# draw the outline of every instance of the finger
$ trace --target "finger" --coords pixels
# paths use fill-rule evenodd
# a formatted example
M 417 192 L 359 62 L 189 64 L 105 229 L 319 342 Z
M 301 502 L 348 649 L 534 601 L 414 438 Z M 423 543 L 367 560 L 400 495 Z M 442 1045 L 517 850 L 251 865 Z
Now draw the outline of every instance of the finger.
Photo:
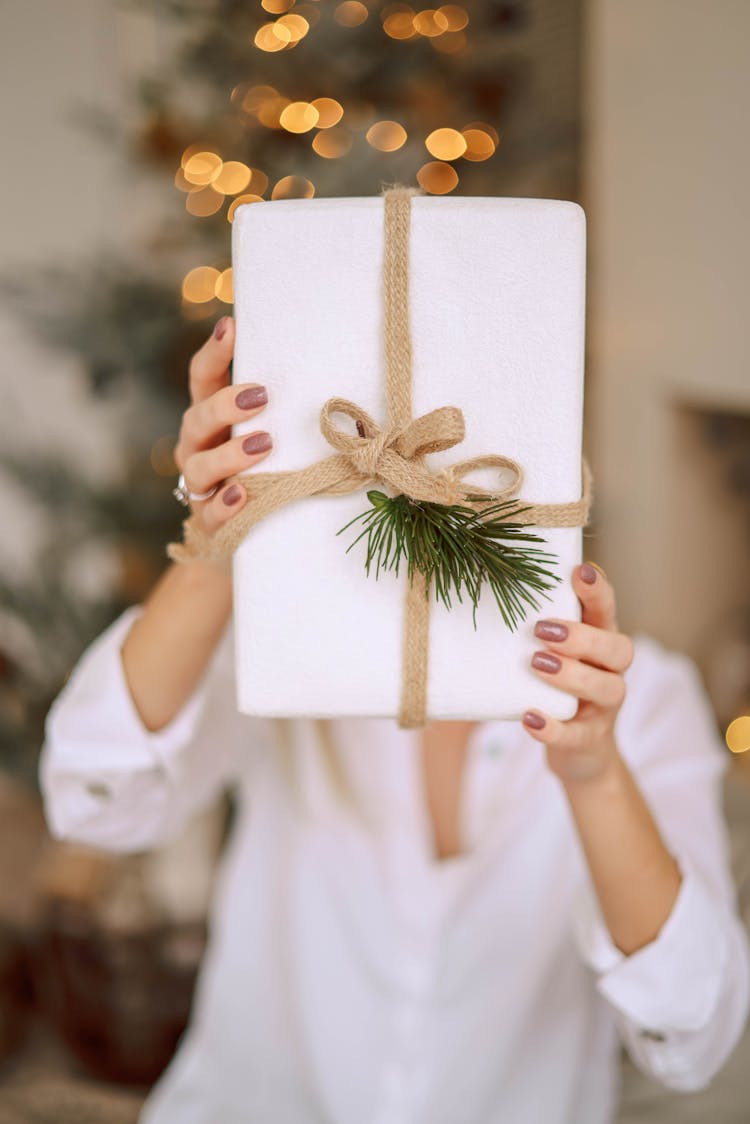
M 587 562 L 573 570 L 572 583 L 582 605 L 582 620 L 590 625 L 607 630 L 618 631 L 614 589 L 602 570 L 591 563 Z
M 228 315 L 217 321 L 212 334 L 192 357 L 189 366 L 189 383 L 191 402 L 198 402 L 210 396 L 230 381 L 229 368 L 234 346 L 234 319 Z
M 611 671 L 624 672 L 633 661 L 634 647 L 631 638 L 624 633 L 608 631 L 588 624 L 551 618 L 545 618 L 536 622 L 533 635 L 547 644 L 551 650 Z
M 213 447 L 229 439 L 231 426 L 252 418 L 266 406 L 268 397 L 267 388 L 257 383 L 244 383 L 224 387 L 208 397 L 190 406 L 183 415 L 179 443 L 185 459 L 194 452 Z
M 183 473 L 188 490 L 197 493 L 204 493 L 234 474 L 241 472 L 266 457 L 272 448 L 272 437 L 267 431 L 258 430 L 251 433 L 233 438 L 213 449 L 193 453 L 186 460 Z M 196 501 L 205 503 L 210 501 Z
M 231 481 L 227 486 L 223 488 L 210 500 L 201 504 L 202 510 L 201 514 L 204 531 L 209 535 L 213 535 L 222 525 L 226 523 L 242 509 L 247 501 L 248 495 L 244 487 L 236 481 Z
M 577 698 L 587 700 L 600 707 L 609 708 L 618 708 L 625 699 L 625 683 L 623 677 L 619 674 L 586 664 L 577 659 L 569 658 L 557 652 L 540 651 L 534 653 L 531 662 L 532 670 L 543 679 Z M 559 662 L 559 669 L 555 670 L 552 665 L 553 660 Z

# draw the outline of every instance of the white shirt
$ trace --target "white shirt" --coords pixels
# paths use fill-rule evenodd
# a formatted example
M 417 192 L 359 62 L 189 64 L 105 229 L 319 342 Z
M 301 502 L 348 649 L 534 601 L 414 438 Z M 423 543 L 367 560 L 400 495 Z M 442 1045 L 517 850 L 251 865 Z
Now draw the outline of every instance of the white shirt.
M 241 715 L 235 706 L 231 622 L 195 693 L 165 729 L 147 732 L 128 693 L 119 648 L 141 607 L 133 605 L 86 650 L 49 713 L 39 772 L 51 834 L 123 853 L 167 843 L 228 784 L 237 785 L 238 812 L 214 890 L 210 940 L 196 990 L 192 1019 L 170 1064 L 147 1098 L 139 1124 L 584 1124 L 610 1124 L 618 1097 L 620 1038 L 639 1069 L 673 1090 L 702 1089 L 722 1066 L 741 1036 L 750 1001 L 748 940 L 736 911 L 720 785 L 727 761 L 697 667 L 686 656 L 638 634 L 616 731 L 621 752 L 635 775 L 684 874 L 677 901 L 655 940 L 627 957 L 615 947 L 604 924 L 562 786 L 546 765 L 543 748 L 516 722 L 485 722 L 472 731 L 461 809 L 462 855 L 436 860 L 418 762 L 419 731 L 399 729 L 394 719 L 339 719 L 332 722 L 347 771 L 372 817 L 369 829 L 339 806 L 329 787 L 310 719 L 291 722 L 310 815 L 295 814 L 275 746 L 273 721 Z

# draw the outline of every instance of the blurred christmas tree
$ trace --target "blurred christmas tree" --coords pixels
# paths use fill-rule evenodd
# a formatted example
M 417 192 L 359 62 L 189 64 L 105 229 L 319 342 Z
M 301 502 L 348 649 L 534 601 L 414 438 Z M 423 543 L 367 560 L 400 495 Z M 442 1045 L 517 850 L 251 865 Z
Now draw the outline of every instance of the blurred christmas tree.
M 0 729 L 4 766 L 34 782 L 45 713 L 82 649 L 128 604 L 141 600 L 165 565 L 164 544 L 178 536 L 183 513 L 170 494 L 176 470 L 171 456 L 187 397 L 188 359 L 232 301 L 229 224 L 238 205 L 289 197 L 376 194 L 385 182 L 419 182 L 426 192 L 577 198 L 579 0 L 486 0 L 418 10 L 405 3 L 347 0 L 130 0 L 123 5 L 146 10 L 179 32 L 175 58 L 132 90 L 139 123 L 133 132 L 92 106 L 84 124 L 123 148 L 171 193 L 170 217 L 130 254 L 84 261 L 2 281 L 3 294 L 44 344 L 80 358 L 93 395 L 103 399 L 128 395 L 112 438 L 123 451 L 121 479 L 93 485 L 59 458 L 3 454 L 0 463 L 7 476 L 48 512 L 49 534 L 21 580 L 0 579 L 3 630 L 0 645 Z M 105 556 L 115 561 L 106 595 L 82 597 L 86 569 Z

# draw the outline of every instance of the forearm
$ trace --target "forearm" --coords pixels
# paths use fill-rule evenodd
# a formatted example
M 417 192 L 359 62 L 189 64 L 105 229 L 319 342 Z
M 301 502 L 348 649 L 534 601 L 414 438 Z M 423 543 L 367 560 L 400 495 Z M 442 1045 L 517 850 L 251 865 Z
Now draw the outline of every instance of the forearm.
M 122 663 L 129 690 L 136 708 L 146 728 L 152 732 L 161 729 L 177 714 L 199 682 L 228 622 L 232 604 L 231 570 L 195 562 L 187 564 L 171 564 L 163 573 L 144 603 L 143 612 L 132 626 L 121 647 Z
M 642 794 L 621 755 L 616 752 L 610 769 L 596 779 L 578 782 L 563 780 L 563 785 L 587 862 L 601 910 L 614 944 L 627 956 L 654 940 L 669 915 L 682 882 L 678 864 L 666 847 Z

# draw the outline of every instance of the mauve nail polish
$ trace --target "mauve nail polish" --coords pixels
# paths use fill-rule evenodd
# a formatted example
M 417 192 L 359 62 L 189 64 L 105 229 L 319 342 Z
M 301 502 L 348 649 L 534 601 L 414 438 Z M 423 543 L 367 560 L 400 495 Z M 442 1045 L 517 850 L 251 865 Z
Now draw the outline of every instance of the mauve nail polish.
M 559 641 L 564 641 L 568 636 L 568 629 L 566 625 L 553 622 L 543 621 L 539 621 L 535 626 L 534 634 L 538 637 L 546 640 Z
M 217 340 L 221 340 L 226 332 L 228 319 L 225 315 L 216 323 L 213 334 Z
M 270 434 L 266 432 L 258 432 L 247 436 L 242 443 L 242 447 L 245 452 L 249 454 L 253 454 L 265 451 L 271 448 L 272 442 Z
M 246 388 L 238 393 L 235 398 L 235 405 L 242 409 L 248 409 L 257 407 L 266 404 L 268 399 L 266 386 L 255 386 L 257 387 Z

